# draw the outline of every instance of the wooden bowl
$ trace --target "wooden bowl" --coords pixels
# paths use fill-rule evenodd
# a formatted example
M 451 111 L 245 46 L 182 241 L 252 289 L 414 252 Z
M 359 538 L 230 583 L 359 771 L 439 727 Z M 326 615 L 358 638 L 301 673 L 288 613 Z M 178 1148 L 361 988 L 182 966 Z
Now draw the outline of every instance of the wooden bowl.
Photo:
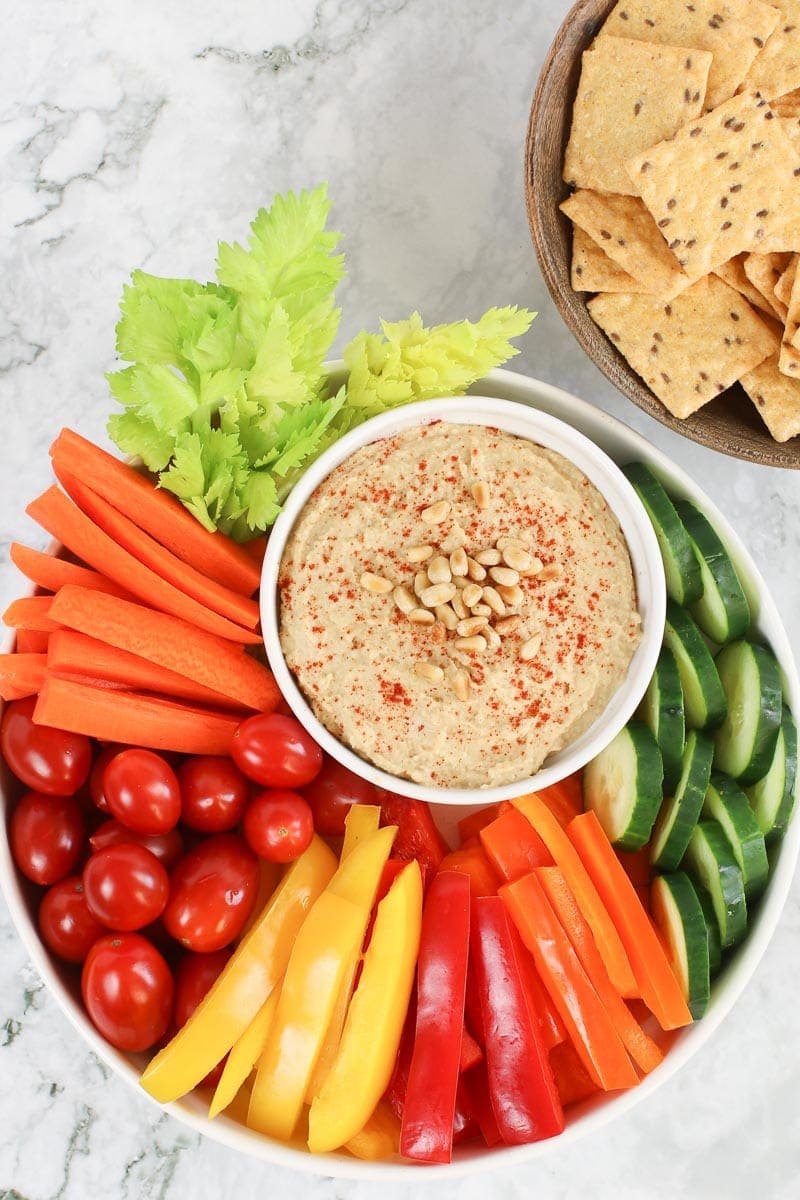
M 578 0 L 567 16 L 550 47 L 537 84 L 530 113 L 525 152 L 525 190 L 529 226 L 543 276 L 559 312 L 581 346 L 614 385 L 644 411 L 679 434 L 725 454 L 756 463 L 800 470 L 800 437 L 781 444 L 773 440 L 745 391 L 737 384 L 685 420 L 674 418 L 589 316 L 587 305 L 588 294 L 574 292 L 570 280 L 571 250 L 571 224 L 558 207 L 571 191 L 562 179 L 562 163 L 570 129 L 573 104 L 580 76 L 582 52 L 590 45 L 614 4 L 614 0 Z

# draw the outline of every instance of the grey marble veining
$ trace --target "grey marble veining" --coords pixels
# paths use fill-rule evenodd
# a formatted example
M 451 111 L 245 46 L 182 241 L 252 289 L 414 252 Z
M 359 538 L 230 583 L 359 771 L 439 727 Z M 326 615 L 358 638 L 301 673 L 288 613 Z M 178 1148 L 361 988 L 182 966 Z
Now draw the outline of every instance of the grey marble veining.
M 539 276 L 527 231 L 522 192 L 522 150 L 529 104 L 538 68 L 568 4 L 471 0 L 243 0 L 224 6 L 209 2 L 101 4 L 91 0 L 41 0 L 6 8 L 0 56 L 0 418 L 0 602 L 4 607 L 21 586 L 6 553 L 15 537 L 42 546 L 45 539 L 24 515 L 25 503 L 50 482 L 47 446 L 63 423 L 101 440 L 110 403 L 103 375 L 114 362 L 114 327 L 121 286 L 136 265 L 163 274 L 211 276 L 217 238 L 242 238 L 255 211 L 277 191 L 329 180 L 335 227 L 344 230 L 348 264 L 339 347 L 358 329 L 419 309 L 428 322 L 478 315 L 490 304 L 521 303 L 541 314 L 513 366 L 584 396 L 635 427 L 699 480 L 739 531 L 772 588 L 792 641 L 800 647 L 800 477 L 725 459 L 674 435 L 628 404 L 590 364 L 562 325 Z M 781 924 L 751 984 L 715 1036 L 681 1072 L 639 1108 L 567 1151 L 556 1146 L 542 1163 L 436 1186 L 442 1200 L 598 1197 L 787 1200 L 800 1194 L 800 1037 L 796 1013 L 800 984 L 800 888 L 795 884 Z M 108 1071 L 85 1047 L 39 981 L 3 907 L 0 924 L 0 1196 L 9 1200 L 66 1200 L 277 1195 L 318 1200 L 365 1200 L 373 1186 L 297 1175 L 234 1154 L 177 1124 Z M 430 1193 L 413 1181 L 381 1188 L 386 1200 Z

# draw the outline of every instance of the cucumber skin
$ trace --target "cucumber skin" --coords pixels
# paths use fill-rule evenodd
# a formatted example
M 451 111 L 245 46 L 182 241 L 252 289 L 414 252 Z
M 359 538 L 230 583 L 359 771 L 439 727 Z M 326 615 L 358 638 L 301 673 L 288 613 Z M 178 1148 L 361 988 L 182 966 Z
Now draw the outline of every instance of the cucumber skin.
M 705 917 L 696 891 L 688 876 L 682 870 L 657 876 L 653 886 L 653 908 L 656 913 L 659 909 L 654 897 L 658 889 L 662 888 L 669 891 L 680 918 L 689 970 L 688 994 L 684 997 L 694 1020 L 700 1019 L 706 1012 L 710 997 L 710 961 L 709 938 Z M 663 930 L 662 935 L 669 946 L 669 938 Z
M 711 978 L 714 978 L 720 969 L 722 961 L 722 951 L 718 924 L 711 897 L 707 890 L 695 880 L 686 876 L 695 891 L 702 910 L 707 929 L 710 972 Z
M 664 563 L 668 594 L 676 603 L 687 605 L 701 598 L 703 588 L 700 570 L 690 538 L 670 498 L 660 482 L 648 466 L 640 462 L 632 462 L 621 469 L 636 491 L 653 526 Z
M 700 886 L 705 887 L 702 862 L 698 862 L 697 849 L 704 841 L 716 865 L 721 898 L 724 902 L 725 910 L 722 915 L 714 902 L 714 911 L 719 927 L 721 948 L 725 950 L 740 942 L 747 932 L 747 910 L 743 878 L 724 831 L 715 820 L 700 821 L 694 830 L 682 866 L 692 878 L 696 878 Z M 709 888 L 712 901 L 714 901 L 713 890 Z
M 747 646 L 758 664 L 761 693 L 759 725 L 755 743 L 748 762 L 743 770 L 736 772 L 730 769 L 731 763 L 726 748 L 733 736 L 729 728 L 732 715 L 730 708 L 717 731 L 715 737 L 717 747 L 715 760 L 720 769 L 742 784 L 755 783 L 765 775 L 772 761 L 781 721 L 782 701 L 780 671 L 776 660 L 771 651 L 755 642 L 742 640 L 729 644 L 720 651 L 716 661 L 724 667 L 733 656 L 740 653 L 739 647 Z
M 653 863 L 660 871 L 673 871 L 677 869 L 686 850 L 693 831 L 699 819 L 711 773 L 713 754 L 713 742 L 700 731 L 690 731 L 685 754 L 693 747 L 693 768 L 681 799 L 678 813 L 659 853 L 652 858 Z M 676 802 L 674 796 L 665 799 L 663 808 L 667 810 Z
M 784 835 L 794 807 L 797 781 L 798 735 L 797 728 L 788 706 L 782 705 L 781 727 L 776 744 L 775 755 L 782 744 L 785 758 L 785 766 L 782 796 L 777 806 L 768 809 L 766 799 L 763 795 L 763 787 L 772 769 L 772 764 L 763 778 L 745 789 L 747 795 L 767 844 L 780 840 Z
M 747 899 L 755 898 L 763 889 L 768 879 L 769 866 L 764 839 L 746 796 L 733 780 L 719 772 L 713 771 L 711 777 L 702 815 L 718 822 L 729 841 L 742 874 Z M 734 827 L 733 836 L 729 835 L 725 823 L 714 810 L 717 802 L 712 794 L 715 794 L 721 807 L 727 810 L 731 823 Z
M 678 500 L 675 507 L 699 558 L 703 560 L 714 582 L 721 597 L 727 620 L 727 630 L 704 623 L 703 596 L 693 603 L 691 610 L 698 627 L 717 644 L 724 644 L 742 637 L 749 629 L 751 618 L 750 607 L 730 555 L 707 517 L 690 501 Z
M 707 682 L 706 687 L 702 689 L 704 714 L 696 712 L 682 673 L 681 680 L 684 696 L 684 704 L 687 726 L 703 729 L 713 728 L 724 721 L 727 711 L 727 702 L 714 660 L 695 622 L 686 610 L 668 600 L 666 617 L 665 642 L 675 656 L 680 671 L 680 657 L 668 640 L 672 637 L 680 645 L 696 670 L 696 662 L 700 663 Z
M 617 848 L 628 851 L 636 851 L 647 843 L 661 803 L 663 779 L 663 770 L 660 751 L 652 731 L 644 722 L 633 720 L 584 769 L 583 782 L 584 807 L 595 811 L 609 838 Z M 637 765 L 635 812 L 623 834 L 615 839 L 611 839 L 602 814 L 592 799 L 592 786 L 593 772 L 601 769 L 604 756 L 614 752 L 615 745 L 625 736 L 632 741 Z
M 686 734 L 683 695 L 677 664 L 671 651 L 667 646 L 662 646 L 653 677 L 644 698 L 639 707 L 636 716 L 651 728 L 661 751 L 664 775 L 664 788 L 668 791 L 676 786 L 679 778 Z M 658 729 L 647 719 L 646 710 L 652 688 L 656 688 L 659 714 Z

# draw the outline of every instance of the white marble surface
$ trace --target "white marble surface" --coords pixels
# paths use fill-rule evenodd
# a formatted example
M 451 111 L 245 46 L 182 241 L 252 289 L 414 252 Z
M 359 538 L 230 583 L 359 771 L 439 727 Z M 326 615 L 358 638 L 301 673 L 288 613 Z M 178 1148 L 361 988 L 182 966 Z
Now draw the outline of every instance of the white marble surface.
M 93 0 L 40 0 L 6 7 L 0 57 L 0 211 L 3 231 L 0 300 L 0 559 L 14 538 L 44 542 L 23 514 L 25 503 L 49 482 L 48 443 L 64 422 L 100 439 L 110 404 L 102 373 L 113 363 L 116 310 L 122 283 L 135 265 L 163 274 L 210 276 L 217 237 L 241 238 L 253 213 L 276 191 L 329 179 L 335 227 L 345 230 L 349 268 L 340 345 L 358 328 L 420 308 L 430 322 L 477 315 L 490 304 L 518 302 L 541 312 L 515 366 L 594 401 L 641 431 L 698 478 L 740 531 L 772 588 L 793 642 L 800 644 L 800 477 L 727 460 L 677 437 L 628 405 L 589 363 L 561 324 L 539 276 L 526 227 L 522 191 L 522 149 L 529 103 L 539 64 L 568 4 L 521 0 L 261 0 L 98 3 Z M 800 982 L 800 885 L 796 884 L 774 939 L 755 977 L 723 1026 L 690 1064 L 646 1104 L 568 1152 L 556 1146 L 541 1164 L 437 1186 L 441 1199 L 499 1197 L 703 1198 L 788 1197 L 800 1195 L 800 1038 L 796 1013 Z M 277 1195 L 362 1200 L 375 1187 L 297 1175 L 241 1157 L 184 1129 L 114 1077 L 86 1050 L 39 981 L 0 901 L 0 1198 L 63 1200 Z M 0 600 L 4 607 L 20 586 L 14 571 L 1 565 Z M 429 1194 L 414 1181 L 381 1189 L 386 1198 Z

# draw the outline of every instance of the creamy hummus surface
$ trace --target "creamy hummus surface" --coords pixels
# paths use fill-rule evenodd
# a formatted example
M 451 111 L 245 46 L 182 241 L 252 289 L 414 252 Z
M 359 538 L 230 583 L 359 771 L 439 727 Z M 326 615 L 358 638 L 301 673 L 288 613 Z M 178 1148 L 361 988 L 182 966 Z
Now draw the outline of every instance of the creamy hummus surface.
M 619 526 L 597 489 L 563 456 L 523 439 L 485 427 L 438 422 L 360 448 L 319 486 L 303 509 L 286 546 L 279 574 L 281 639 L 286 661 L 320 721 L 360 756 L 394 775 L 432 786 L 482 788 L 522 780 L 588 728 L 623 681 L 641 633 L 629 553 Z

